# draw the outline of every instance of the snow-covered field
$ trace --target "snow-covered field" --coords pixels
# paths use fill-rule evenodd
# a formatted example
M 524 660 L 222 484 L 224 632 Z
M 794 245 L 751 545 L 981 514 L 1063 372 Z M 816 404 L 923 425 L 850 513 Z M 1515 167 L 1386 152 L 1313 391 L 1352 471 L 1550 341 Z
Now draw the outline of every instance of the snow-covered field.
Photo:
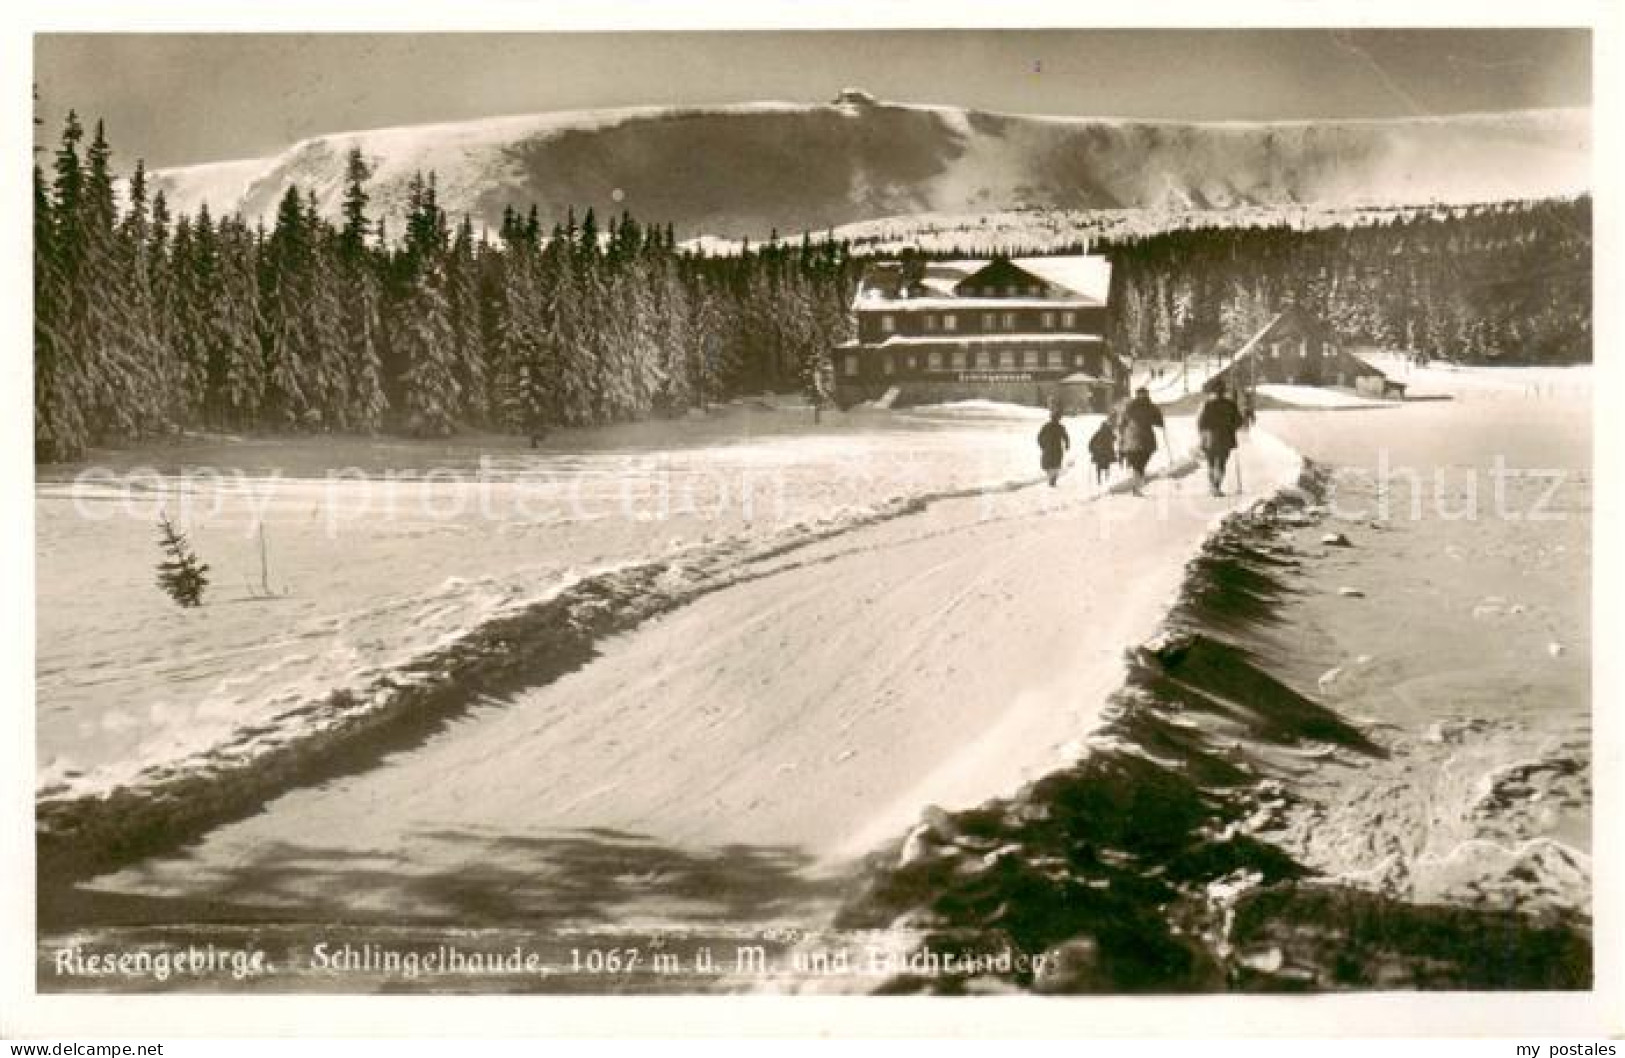
M 150 454 L 161 469 L 142 468 L 139 454 L 42 482 L 37 488 L 39 779 L 42 789 L 58 795 L 130 781 L 141 769 L 218 745 L 295 705 L 399 667 L 488 619 L 619 565 L 736 541 L 794 540 L 796 534 L 874 515 L 900 498 L 1032 479 L 1037 409 L 970 401 L 893 412 L 830 416 L 815 429 L 804 411 L 735 410 L 701 421 L 579 432 L 568 441 L 573 450 L 378 441 L 347 453 L 355 467 L 276 469 L 277 449 L 251 444 Z M 1395 357 L 1379 365 L 1420 393 L 1443 393 L 1462 401 L 1589 395 L 1590 368 L 1417 368 Z M 207 606 L 191 611 L 175 607 L 153 584 L 158 512 L 174 515 L 212 571 Z M 1344 404 L 1342 393 L 1274 386 L 1285 404 Z M 1088 418 L 1074 421 L 1076 442 L 1092 426 Z
M 1407 384 L 1409 397 L 1447 395 L 1457 400 L 1560 399 L 1589 403 L 1594 391 L 1594 369 L 1592 365 L 1487 367 L 1479 365 L 1458 365 L 1443 361 L 1432 361 L 1425 365 L 1416 365 L 1400 355 L 1381 352 L 1361 352 L 1364 357 L 1390 377 Z
M 1181 583 L 1184 563 L 1219 518 L 1297 480 L 1295 452 L 1261 432 L 1245 447 L 1247 494 L 1214 499 L 1187 477 L 1158 480 L 1147 499 L 1099 487 L 1077 467 L 1053 490 L 1034 480 L 1034 424 L 1018 411 L 1001 423 L 982 405 L 974 426 L 948 426 L 887 415 L 888 430 L 855 426 L 859 446 L 908 451 L 919 473 L 908 494 L 939 498 L 869 520 L 851 514 L 845 493 L 826 491 L 842 473 L 825 451 L 795 494 L 835 520 L 835 533 L 807 533 L 789 550 L 764 537 L 730 553 L 726 583 L 601 644 L 597 657 L 552 681 L 478 704 L 446 727 L 367 770 L 287 792 L 250 817 L 218 827 L 180 853 L 150 858 L 92 883 L 98 892 L 417 917 L 467 913 L 465 886 L 433 896 L 447 880 L 495 872 L 534 879 L 503 899 L 539 911 L 556 898 L 545 880 L 568 868 L 550 854 L 560 834 L 627 834 L 738 863 L 715 884 L 742 884 L 755 850 L 785 849 L 832 870 L 902 831 L 927 804 L 963 808 L 1045 774 L 1083 753 L 1098 710 L 1123 677 L 1125 648 L 1152 636 Z M 382 567 L 430 559 L 386 536 L 375 544 Z M 779 460 L 793 462 L 829 443 L 823 433 L 785 442 Z M 645 894 L 668 922 L 687 913 L 671 892 Z M 805 913 L 776 897 L 738 914 Z M 1176 450 L 1194 440 L 1189 418 L 1169 423 Z M 961 482 L 989 481 L 988 457 L 996 488 L 959 488 Z M 1079 439 L 1094 420 L 1073 420 Z M 298 870 L 269 869 L 269 856 Z
M 733 411 L 708 421 L 673 423 L 667 447 L 657 447 L 649 428 L 589 431 L 571 441 L 579 452 L 380 443 L 334 454 L 358 465 L 321 474 L 305 465 L 285 474 L 269 469 L 278 456 L 254 445 L 161 455 L 163 473 L 123 458 L 117 465 L 85 470 L 37 488 L 39 783 L 56 796 L 130 781 L 141 771 L 236 739 L 245 728 L 275 727 L 277 714 L 336 689 L 360 686 L 490 619 L 605 569 L 730 542 L 790 539 L 814 525 L 871 516 L 899 497 L 1033 476 L 1036 449 L 1019 419 L 992 426 L 944 417 L 899 425 L 889 417 L 832 417 L 826 428 L 812 430 L 804 412 Z M 159 511 L 176 518 L 211 571 L 206 606 L 189 611 L 173 605 L 154 582 Z
M 559 945 L 592 928 L 613 939 L 648 929 L 819 928 L 850 891 L 852 859 L 890 848 L 915 824 L 987 802 L 1106 751 L 1105 710 L 1132 670 L 1124 648 L 1153 641 L 1197 568 L 1184 565 L 1219 520 L 1297 481 L 1300 451 L 1337 469 L 1320 524 L 1284 521 L 1274 531 L 1294 555 L 1291 597 L 1249 632 L 1255 662 L 1323 702 L 1386 754 L 1338 756 L 1313 741 L 1276 748 L 1302 810 L 1262 819 L 1263 837 L 1333 881 L 1404 900 L 1582 913 L 1589 899 L 1589 369 L 1433 369 L 1411 370 L 1413 388 L 1454 398 L 1379 408 L 1266 410 L 1240 450 L 1246 493 L 1215 499 L 1163 455 L 1147 500 L 1072 468 L 1052 490 L 1034 472 L 1037 411 L 977 401 L 809 420 L 809 412 L 736 409 L 707 419 L 564 434 L 538 452 L 483 438 L 446 445 L 244 441 L 182 450 L 252 471 L 250 488 L 189 518 L 200 552 L 217 567 L 217 594 L 196 614 L 177 610 L 150 585 L 151 513 L 116 489 L 143 452 L 107 468 L 111 481 L 40 485 L 41 749 L 86 762 L 41 774 L 42 827 L 97 837 L 197 797 L 204 809 L 143 854 L 141 841 L 49 888 L 46 950 L 69 929 L 94 938 L 109 914 L 172 924 L 208 940 L 213 922 L 293 921 L 279 935 L 297 949 L 315 923 L 362 921 L 433 931 L 543 923 Z M 291 769 L 209 815 L 210 795 L 277 745 L 322 743 L 324 713 L 296 706 L 339 686 L 443 679 L 444 645 L 554 592 L 578 599 L 567 617 L 650 602 L 634 620 L 602 623 L 585 652 L 503 684 L 477 680 L 439 719 L 313 775 Z M 1512 503 L 1554 503 L 1560 521 L 1461 520 L 1470 477 L 1506 464 L 1525 474 L 1506 492 Z M 1349 510 L 1397 499 L 1381 475 L 1397 472 L 1426 502 L 1417 518 Z M 550 625 L 494 636 L 499 653 L 546 651 Z M 268 526 L 273 600 L 258 599 L 257 516 Z M 378 491 L 399 464 L 435 474 L 386 502 Z M 75 796 L 121 784 L 106 813 L 74 813 Z M 358 469 L 326 480 L 311 470 L 342 452 Z M 1190 450 L 1191 419 L 1169 418 L 1176 453 Z M 282 982 L 296 989 L 349 987 L 319 974 Z M 1567 482 L 1553 500 L 1539 468 L 1563 468 Z M 1314 546 L 1334 528 L 1353 546 Z M 189 491 L 195 507 L 228 488 Z M 1080 442 L 1096 420 L 1069 423 Z
M 64 472 L 38 485 L 38 787 L 43 798 L 63 800 L 184 770 L 211 754 L 245 758 L 309 733 L 310 704 L 340 690 L 360 691 L 490 621 L 611 570 L 651 560 L 729 562 L 896 513 L 920 498 L 1035 481 L 1037 409 L 971 402 L 892 413 L 832 415 L 815 428 L 804 410 L 735 409 L 698 421 L 574 432 L 560 447 L 531 451 L 508 442 L 443 446 L 392 441 L 344 444 L 243 442 L 122 455 L 106 464 Z M 178 608 L 155 585 L 158 513 L 173 516 L 211 570 L 205 607 Z M 1072 422 L 1077 443 L 1094 425 L 1087 416 Z M 1068 490 L 1085 487 L 1082 473 L 1066 479 Z
M 1315 386 L 1288 384 L 1262 384 L 1255 387 L 1258 394 L 1280 404 L 1308 408 L 1343 408 L 1385 406 L 1399 403 L 1395 401 L 1375 400 L 1342 390 Z
M 900 500 L 1035 479 L 1033 432 L 1043 412 L 981 400 L 895 411 L 831 416 L 814 428 L 804 410 L 733 409 L 702 420 L 577 432 L 554 447 L 533 451 L 508 442 L 443 446 L 394 441 L 354 444 L 340 454 L 250 442 L 131 455 L 41 482 L 36 492 L 38 573 L 38 782 L 42 795 L 68 797 L 135 781 L 142 771 L 227 745 L 287 737 L 277 718 L 338 689 L 359 689 L 479 626 L 606 570 L 653 559 L 779 545 L 890 513 Z M 1379 365 L 1420 393 L 1450 394 L 1455 400 L 1517 400 L 1526 410 L 1590 391 L 1590 368 L 1416 368 L 1397 358 Z M 194 611 L 175 607 L 153 583 L 158 512 L 176 517 L 211 570 L 208 605 Z M 1282 403 L 1325 404 L 1327 391 L 1289 387 Z M 355 465 L 318 470 L 311 460 L 326 456 Z M 1074 441 L 1082 442 L 1094 420 L 1074 419 Z

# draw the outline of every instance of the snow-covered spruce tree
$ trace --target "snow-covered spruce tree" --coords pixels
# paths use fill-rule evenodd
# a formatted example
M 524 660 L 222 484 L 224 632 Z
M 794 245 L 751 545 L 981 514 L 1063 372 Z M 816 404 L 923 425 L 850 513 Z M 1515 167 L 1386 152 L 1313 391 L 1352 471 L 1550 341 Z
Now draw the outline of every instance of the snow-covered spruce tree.
M 573 235 L 573 243 L 578 262 L 590 266 L 597 261 L 601 253 L 598 227 L 594 210 L 590 206 L 586 211 L 580 227 Z
M 382 422 L 388 406 L 384 391 L 379 346 L 380 322 L 379 318 L 380 288 L 378 280 L 363 262 L 359 265 L 343 266 L 338 284 L 344 300 L 343 326 L 346 345 L 344 364 L 347 397 L 346 424 L 351 429 L 370 431 L 377 429 Z
M 438 263 L 431 263 L 413 280 L 411 294 L 399 307 L 393 345 L 405 368 L 401 383 L 407 428 L 416 435 L 445 436 L 454 431 L 461 402 L 453 355 L 455 337 L 452 329 L 444 271 Z
M 452 316 L 447 270 L 450 240 L 445 214 L 438 206 L 435 175 L 415 174 L 409 183 L 405 234 L 399 250 L 389 256 L 388 291 L 384 308 L 392 400 L 402 417 L 402 425 L 413 435 L 443 436 L 453 431 L 463 412 L 463 396 L 458 374 L 458 346 Z
M 502 258 L 495 296 L 493 335 L 496 365 L 495 398 L 498 421 L 504 428 L 536 440 L 556 421 L 551 390 L 542 367 L 545 322 L 542 315 L 543 283 L 536 252 L 521 241 L 511 244 Z
M 450 232 L 446 213 L 438 206 L 437 177 L 432 171 L 425 177 L 422 172 L 415 173 L 409 182 L 405 233 L 401 249 L 402 265 L 407 272 L 414 272 L 429 262 L 443 257 L 450 245 Z
M 153 205 L 149 198 L 145 163 L 139 159 L 125 189 L 124 215 L 115 224 L 113 241 L 124 294 L 126 341 L 138 358 L 140 375 L 151 392 L 145 429 L 174 426 L 185 421 L 187 411 L 184 392 L 184 366 L 166 342 L 163 311 L 164 247 L 155 237 Z
M 78 310 L 74 328 L 90 368 L 90 418 L 97 436 L 114 441 L 132 440 L 167 426 L 160 360 L 162 356 L 144 271 L 137 270 L 138 253 L 119 231 L 111 156 L 102 121 L 98 122 L 85 160 L 81 257 L 76 278 L 81 290 L 74 300 Z M 143 188 L 143 231 L 145 207 Z
M 149 217 L 147 247 L 154 324 L 164 369 L 168 413 L 174 423 L 184 426 L 197 425 L 203 418 L 207 363 L 200 352 L 201 338 L 181 323 L 186 309 L 186 292 L 181 282 L 177 258 L 191 252 L 191 227 L 188 218 L 172 219 L 164 193 L 160 191 L 153 195 Z
M 590 322 L 602 300 L 598 295 L 601 288 L 590 271 L 578 271 L 573 254 L 566 251 L 544 255 L 544 266 L 550 266 L 553 277 L 543 311 L 544 331 L 541 340 L 540 367 L 556 398 L 556 411 L 559 422 L 566 425 L 585 425 L 598 421 L 600 383 L 598 354 Z
M 654 310 L 661 327 L 657 340 L 658 388 L 654 398 L 656 407 L 669 413 L 685 409 L 695 404 L 695 388 L 691 365 L 696 338 L 692 304 L 674 260 L 656 251 L 647 254 L 646 267 L 651 271 L 654 287 Z
M 596 330 L 600 376 L 600 417 L 612 421 L 632 420 L 648 415 L 660 385 L 660 349 L 662 321 L 657 316 L 656 293 L 647 270 L 638 262 L 629 259 L 607 273 L 598 306 Z
M 69 294 L 59 233 L 63 225 L 42 171 L 34 166 L 34 418 L 36 459 L 44 462 L 76 458 L 89 443 L 88 428 L 83 417 L 83 367 L 76 348 L 65 333 Z M 71 142 L 65 138 L 65 149 L 72 150 Z M 77 170 L 77 155 L 73 154 L 73 165 Z M 59 186 L 62 163 L 58 160 Z
M 833 376 L 828 364 L 828 349 L 816 291 L 797 276 L 790 276 L 783 282 L 779 298 L 780 340 L 786 352 L 797 358 L 796 375 L 797 385 L 817 412 L 833 401 Z
M 721 294 L 702 279 L 697 279 L 690 288 L 691 318 L 691 339 L 687 347 L 688 369 L 693 404 L 704 411 L 711 402 L 722 398 L 725 381 L 732 368 L 723 300 Z
M 186 420 L 190 423 L 209 422 L 211 418 L 208 403 L 208 333 L 202 322 L 212 297 L 205 290 L 216 268 L 212 231 L 202 238 L 194 237 L 194 220 L 184 215 L 176 221 L 163 271 L 160 306 L 161 334 L 181 376 L 178 398 L 186 410 Z
M 196 607 L 201 605 L 203 593 L 208 584 L 208 565 L 200 562 L 185 535 L 178 530 L 164 512 L 159 514 L 160 544 L 165 556 L 157 568 L 157 584 L 181 607 Z
M 50 223 L 38 245 L 42 266 L 36 277 L 36 300 L 43 311 L 37 325 L 41 343 L 36 385 L 40 447 L 48 459 L 72 458 L 96 440 L 127 440 L 163 426 L 161 387 L 154 374 L 159 355 L 151 318 L 136 295 L 136 267 L 118 228 L 109 149 L 100 123 L 83 161 L 78 154 L 84 132 L 75 115 L 70 113 L 54 163 L 55 181 L 47 196 L 42 181 L 36 185 L 36 196 L 51 203 L 35 217 Z
M 268 379 L 261 338 L 265 328 L 262 320 L 256 262 L 258 239 L 239 218 L 231 218 L 221 222 L 215 242 L 217 253 L 215 267 L 205 288 L 207 295 L 199 310 L 206 313 L 201 325 L 208 341 L 208 406 L 214 409 L 214 421 L 237 429 L 261 424 Z M 199 238 L 208 226 L 206 212 L 200 211 L 196 232 Z
M 279 203 L 275 225 L 261 252 L 261 318 L 266 370 L 263 407 L 275 425 L 297 428 L 341 428 L 348 424 L 349 379 L 346 367 L 347 338 L 335 233 L 318 217 L 314 200 L 291 187 Z
M 459 387 L 458 420 L 482 425 L 487 421 L 491 400 L 484 339 L 485 325 L 481 315 L 479 263 L 471 220 L 465 215 L 459 225 L 445 260 L 448 312 L 453 341 L 451 356 L 454 377 Z
M 57 421 L 62 412 L 62 394 L 55 375 L 61 353 L 55 341 L 55 322 L 60 312 L 61 282 L 57 271 L 56 216 L 50 187 L 37 161 L 32 166 L 33 187 L 34 365 L 34 440 L 36 461 L 49 461 L 60 457 L 57 453 L 60 448 L 74 449 L 74 442 L 64 444 L 60 436 L 69 424 Z M 83 428 L 81 424 L 72 431 L 82 435 Z M 38 91 L 36 86 L 33 97 L 37 106 Z M 36 117 L 34 123 L 37 128 L 42 122 Z M 33 154 L 38 155 L 42 149 L 36 147 Z
M 280 201 L 273 230 L 260 255 L 261 295 L 261 322 L 266 384 L 262 407 L 270 425 L 296 428 L 309 424 L 315 411 L 314 385 L 308 371 L 306 314 L 310 309 L 305 278 L 311 266 L 311 234 L 306 229 L 306 215 L 297 188 L 290 186 Z
M 382 376 L 379 315 L 382 293 L 376 262 L 388 249 L 381 245 L 376 256 L 369 251 L 368 240 L 373 227 L 366 210 L 370 200 L 365 184 L 372 173 L 359 147 L 353 147 L 347 158 L 345 190 L 342 203 L 342 225 L 337 240 L 336 285 L 342 302 L 343 363 L 346 397 L 345 421 L 348 427 L 371 431 L 380 425 L 387 407 Z
M 353 146 L 346 157 L 345 187 L 341 207 L 342 225 L 340 235 L 341 252 L 347 263 L 356 264 L 366 256 L 368 233 L 371 229 L 366 210 L 371 199 L 365 186 L 372 173 L 359 146 Z
M 311 255 L 304 279 L 308 298 L 304 321 L 306 353 L 317 420 L 323 428 L 347 429 L 352 426 L 347 316 L 349 307 L 344 300 L 338 233 L 320 217 L 313 192 L 306 194 L 305 201 L 305 226 L 311 237 Z

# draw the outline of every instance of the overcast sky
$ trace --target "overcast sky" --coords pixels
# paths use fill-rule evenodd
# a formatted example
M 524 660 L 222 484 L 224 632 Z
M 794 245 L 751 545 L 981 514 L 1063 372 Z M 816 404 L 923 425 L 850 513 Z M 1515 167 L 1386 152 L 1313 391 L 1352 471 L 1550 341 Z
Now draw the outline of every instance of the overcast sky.
M 652 103 L 705 103 L 771 99 L 822 102 L 850 84 L 889 100 L 948 104 L 1015 112 L 1201 120 L 1377 117 L 1590 104 L 1590 37 L 1586 31 L 1515 30 L 1283 31 L 972 31 L 530 34 L 258 35 L 43 35 L 36 38 L 35 71 L 44 136 L 53 140 L 70 106 L 89 122 L 101 116 L 121 160 L 142 156 L 154 167 L 269 154 L 303 137 L 344 130 L 538 111 Z

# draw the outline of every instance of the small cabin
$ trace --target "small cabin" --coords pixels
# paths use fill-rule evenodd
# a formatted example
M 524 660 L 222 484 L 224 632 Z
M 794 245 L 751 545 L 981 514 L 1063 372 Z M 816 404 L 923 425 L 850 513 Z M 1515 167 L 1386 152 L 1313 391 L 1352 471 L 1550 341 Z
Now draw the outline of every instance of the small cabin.
M 1401 398 L 1404 384 L 1391 382 L 1380 370 L 1345 349 L 1327 323 L 1300 307 L 1291 306 L 1278 313 L 1256 332 L 1210 381 L 1222 381 L 1234 389 L 1250 389 L 1257 385 L 1280 384 L 1350 388 L 1363 394 L 1392 395 L 1396 387 Z

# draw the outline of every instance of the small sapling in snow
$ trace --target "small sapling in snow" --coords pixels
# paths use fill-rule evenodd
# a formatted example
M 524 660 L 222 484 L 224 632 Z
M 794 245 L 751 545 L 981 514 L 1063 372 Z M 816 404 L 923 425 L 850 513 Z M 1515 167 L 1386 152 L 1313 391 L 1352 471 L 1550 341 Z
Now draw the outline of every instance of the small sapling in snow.
M 203 591 L 207 586 L 209 565 L 200 562 L 184 534 L 177 529 L 165 513 L 160 512 L 160 541 L 165 557 L 157 567 L 157 580 L 160 587 L 181 607 L 195 607 L 201 605 Z

